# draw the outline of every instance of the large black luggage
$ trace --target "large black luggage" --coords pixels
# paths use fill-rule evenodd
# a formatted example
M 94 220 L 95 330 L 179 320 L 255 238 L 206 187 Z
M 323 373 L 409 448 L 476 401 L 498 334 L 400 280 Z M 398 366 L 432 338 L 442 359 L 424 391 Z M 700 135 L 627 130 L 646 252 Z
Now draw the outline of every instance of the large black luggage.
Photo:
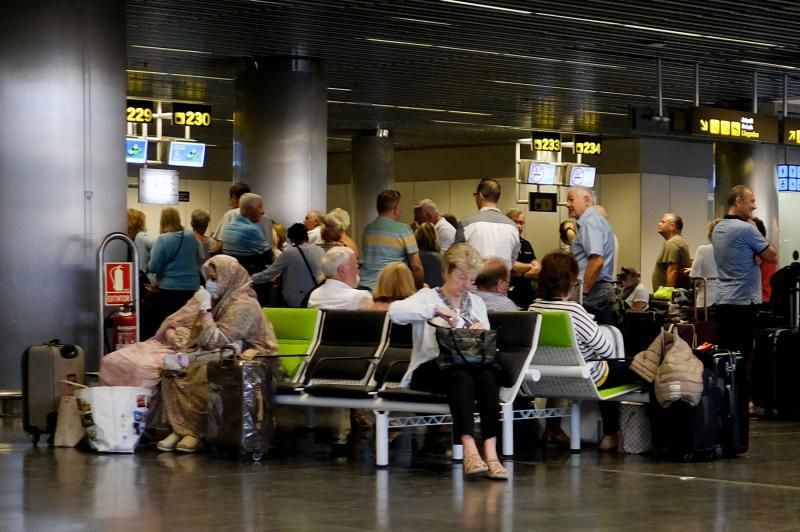
M 626 311 L 621 329 L 625 347 L 625 357 L 632 357 L 642 351 L 646 350 L 663 329 L 665 318 L 665 313 L 654 311 Z
M 749 444 L 749 425 L 748 398 L 746 392 L 746 366 L 740 353 L 732 352 L 720 352 L 712 355 L 706 362 L 710 367 L 715 376 L 715 385 L 720 387 L 720 391 L 722 395 L 721 414 L 720 441 L 724 457 L 734 457 L 747 451 Z
M 704 390 L 699 404 L 693 407 L 683 402 L 677 402 L 663 409 L 652 396 L 651 402 L 651 414 L 654 450 L 657 457 L 672 460 L 691 462 L 713 460 L 723 455 L 720 443 L 721 415 L 723 400 L 723 393 L 717 377 L 711 369 L 705 369 L 703 373 Z
M 800 395 L 797 391 L 797 375 L 800 375 L 800 332 L 793 329 L 766 329 L 756 332 L 753 356 L 753 388 L 752 395 L 754 404 L 765 409 L 766 414 L 784 417 L 800 417 Z
M 55 432 L 59 399 L 63 395 L 73 394 L 74 390 L 60 381 L 65 380 L 83 384 L 85 379 L 85 354 L 83 348 L 77 345 L 63 344 L 55 338 L 48 343 L 31 346 L 24 351 L 21 362 L 23 406 L 22 419 L 24 429 L 30 436 L 34 444 L 38 444 L 41 434 L 49 434 L 48 442 L 51 443 Z
M 272 367 L 273 360 L 260 360 L 244 361 L 237 358 L 209 362 L 207 369 L 208 387 L 208 421 L 207 440 L 214 454 L 234 454 L 259 461 L 271 447 L 274 431 L 274 401 L 275 379 Z

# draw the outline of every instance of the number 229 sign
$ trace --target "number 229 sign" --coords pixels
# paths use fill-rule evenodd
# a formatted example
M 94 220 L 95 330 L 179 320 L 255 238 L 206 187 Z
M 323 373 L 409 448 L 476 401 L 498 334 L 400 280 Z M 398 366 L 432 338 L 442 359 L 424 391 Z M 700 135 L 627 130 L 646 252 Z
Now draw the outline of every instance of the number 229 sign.
M 104 290 L 104 299 L 106 305 L 119 305 L 133 301 L 133 264 L 130 262 L 110 262 L 104 264 L 105 275 Z

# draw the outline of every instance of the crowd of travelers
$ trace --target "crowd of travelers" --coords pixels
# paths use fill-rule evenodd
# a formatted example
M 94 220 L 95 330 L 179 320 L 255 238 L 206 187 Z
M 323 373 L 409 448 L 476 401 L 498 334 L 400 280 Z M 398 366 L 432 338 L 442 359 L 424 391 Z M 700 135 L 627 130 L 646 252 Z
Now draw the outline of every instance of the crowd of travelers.
M 617 268 L 620 246 L 602 206 L 596 204 L 593 190 L 576 186 L 567 193 L 569 217 L 558 229 L 562 248 L 538 258 L 530 242 L 523 237 L 526 213 L 513 209 L 503 214 L 497 206 L 502 191 L 497 180 L 483 179 L 474 194 L 477 211 L 458 223 L 428 198 L 416 203 L 411 227 L 401 221 L 400 192 L 385 190 L 376 197 L 377 217 L 366 225 L 359 246 L 349 234 L 350 214 L 338 207 L 327 214 L 311 209 L 303 220 L 286 227 L 267 218 L 263 199 L 242 182 L 230 187 L 230 207 L 211 236 L 206 236 L 211 216 L 200 208 L 191 213 L 191 230 L 184 229 L 176 208 L 162 209 L 158 238 L 146 235 L 144 213 L 128 209 L 128 232 L 138 248 L 141 282 L 147 286 L 142 304 L 142 342 L 108 354 L 102 362 L 101 381 L 107 385 L 161 386 L 164 419 L 173 432 L 158 443 L 159 450 L 191 452 L 199 449 L 204 435 L 205 361 L 201 356 L 177 378 L 158 378 L 164 355 L 192 347 L 205 350 L 234 342 L 242 343 L 245 358 L 276 351 L 275 334 L 261 311 L 262 306 L 310 307 L 325 310 L 383 310 L 397 324 L 412 324 L 414 349 L 402 386 L 447 394 L 453 418 L 454 440 L 464 444 L 464 472 L 504 480 L 508 475 L 496 452 L 499 404 L 497 376 L 491 369 L 459 366 L 443 369 L 435 363 L 439 351 L 432 319 L 454 328 L 490 329 L 487 311 L 528 310 L 569 312 L 577 342 L 598 388 L 611 387 L 635 378 L 613 338 L 621 313 L 647 311 L 653 299 L 634 267 Z M 739 185 L 730 192 L 727 215 L 708 224 L 709 244 L 699 246 L 693 260 L 682 234 L 683 220 L 675 213 L 664 213 L 656 229 L 665 242 L 652 270 L 652 287 L 688 287 L 693 276 L 707 279 L 703 297 L 694 304 L 716 307 L 721 335 L 746 354 L 747 335 L 752 335 L 754 305 L 769 297 L 768 281 L 778 254 L 766 239 L 763 224 L 752 216 L 756 201 L 751 189 Z M 618 403 L 604 403 L 601 408 L 604 430 L 601 450 L 617 449 Z M 569 441 L 557 422 L 548 422 L 544 439 L 562 445 Z M 481 419 L 480 444 L 475 430 L 473 413 L 476 403 Z

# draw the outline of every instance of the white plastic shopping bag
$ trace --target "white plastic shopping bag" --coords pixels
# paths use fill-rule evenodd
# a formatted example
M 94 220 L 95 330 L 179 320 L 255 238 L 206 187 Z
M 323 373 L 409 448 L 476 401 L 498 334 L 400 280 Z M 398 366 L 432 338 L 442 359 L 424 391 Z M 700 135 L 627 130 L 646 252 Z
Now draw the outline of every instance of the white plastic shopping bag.
M 147 388 L 122 386 L 108 386 L 87 388 L 76 391 L 76 395 L 83 425 L 86 429 L 87 439 L 90 445 L 96 450 L 102 452 L 133 453 L 145 428 L 145 420 L 151 397 L 151 390 Z

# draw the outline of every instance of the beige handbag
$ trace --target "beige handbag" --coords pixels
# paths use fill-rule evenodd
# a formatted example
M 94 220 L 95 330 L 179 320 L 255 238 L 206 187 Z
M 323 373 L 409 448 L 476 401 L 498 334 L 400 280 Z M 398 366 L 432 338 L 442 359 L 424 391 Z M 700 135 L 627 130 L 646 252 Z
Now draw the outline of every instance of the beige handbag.
M 60 397 L 57 419 L 56 431 L 54 437 L 54 446 L 59 447 L 75 447 L 85 436 L 85 430 L 82 424 L 76 398 L 74 395 L 64 395 Z M 61 381 L 73 386 L 86 387 L 70 381 L 69 381 Z

